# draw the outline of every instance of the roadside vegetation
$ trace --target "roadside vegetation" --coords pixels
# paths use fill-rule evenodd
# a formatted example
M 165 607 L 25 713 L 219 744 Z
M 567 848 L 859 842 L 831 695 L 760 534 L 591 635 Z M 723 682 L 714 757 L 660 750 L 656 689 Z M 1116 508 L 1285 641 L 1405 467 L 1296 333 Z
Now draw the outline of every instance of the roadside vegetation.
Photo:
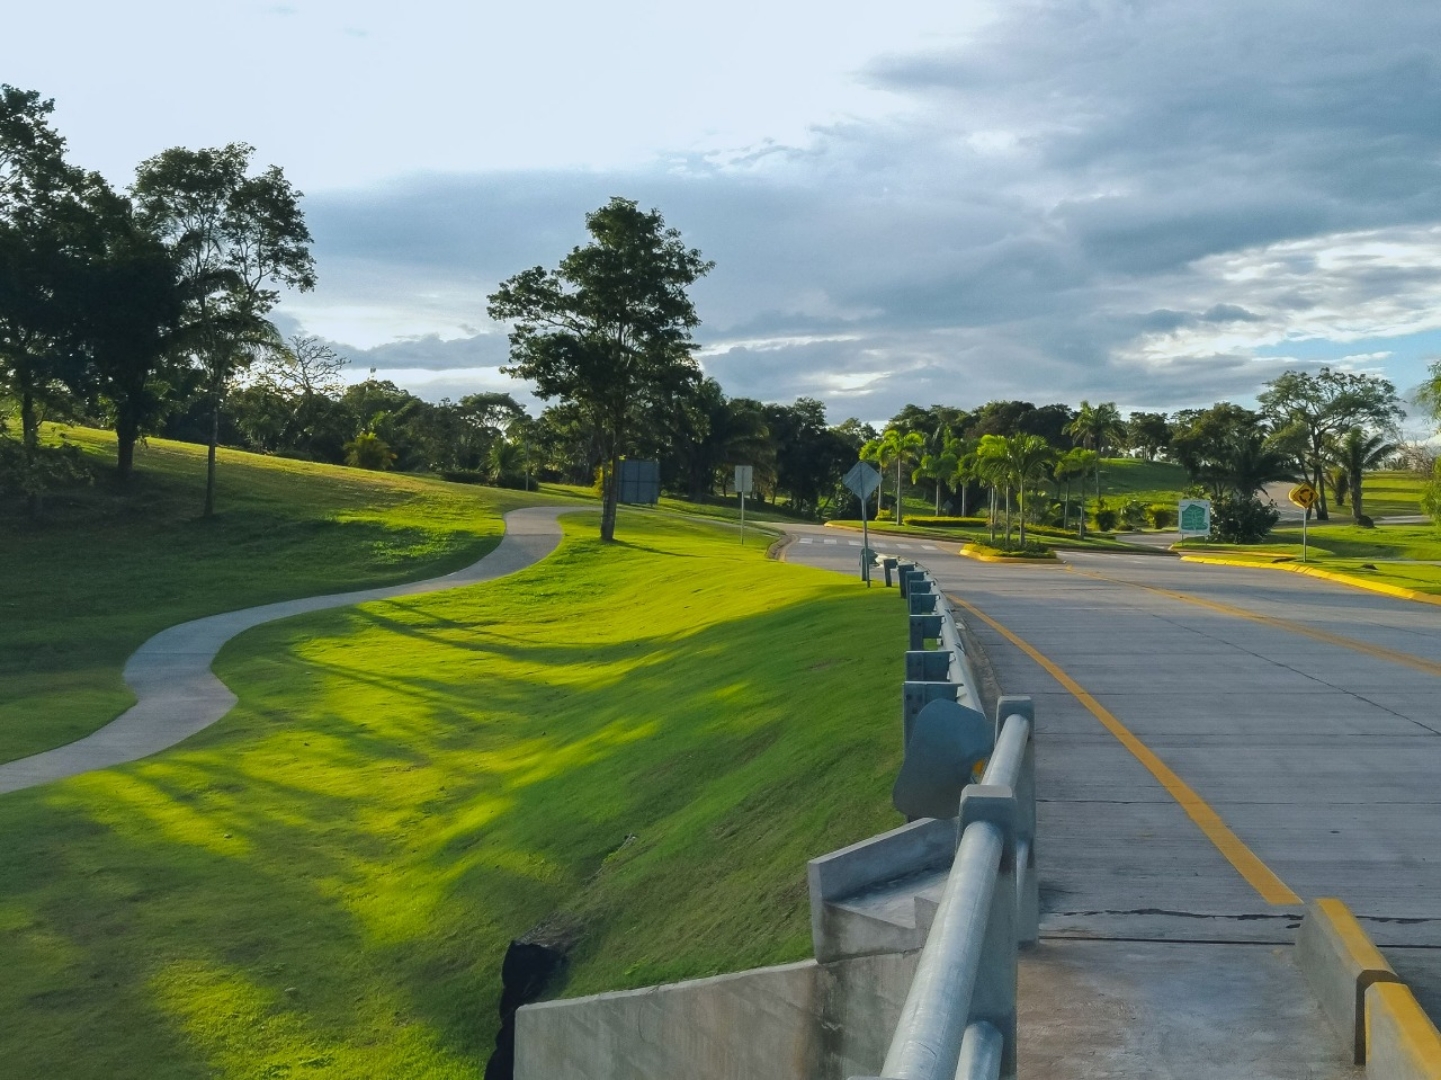
M 206 487 L 205 447 L 151 439 L 135 448 L 136 474 L 124 485 L 102 470 L 93 484 L 51 495 L 44 519 L 35 523 L 19 505 L 0 509 L 0 538 L 6 553 L 0 573 L 0 760 L 9 760 L 71 741 L 111 720 L 134 701 L 120 676 L 125 658 L 149 636 L 180 621 L 276 600 L 391 584 L 449 572 L 476 560 L 500 541 L 503 513 L 517 504 L 556 500 L 549 496 L 446 483 L 437 479 L 347 469 L 221 450 L 217 510 L 209 520 L 196 516 Z M 71 447 L 86 461 L 100 461 L 115 453 L 114 434 L 82 428 L 53 428 L 45 434 L 49 443 Z
M 241 700 L 229 717 L 166 754 L 0 799 L 0 1015 L 0 1054 L 13 1074 L 146 1078 L 293 1076 L 474 1077 L 495 1035 L 500 962 L 509 940 L 543 923 L 575 941 L 566 994 L 633 986 L 806 957 L 810 949 L 805 860 L 897 824 L 887 796 L 899 756 L 893 710 L 870 689 L 899 685 L 905 616 L 892 591 L 858 589 L 845 577 L 765 559 L 761 547 L 740 549 L 732 531 L 663 515 L 621 513 L 620 543 L 599 543 L 594 512 L 564 519 L 568 539 L 557 554 L 532 570 L 483 586 L 306 616 L 251 630 L 223 650 L 216 669 Z

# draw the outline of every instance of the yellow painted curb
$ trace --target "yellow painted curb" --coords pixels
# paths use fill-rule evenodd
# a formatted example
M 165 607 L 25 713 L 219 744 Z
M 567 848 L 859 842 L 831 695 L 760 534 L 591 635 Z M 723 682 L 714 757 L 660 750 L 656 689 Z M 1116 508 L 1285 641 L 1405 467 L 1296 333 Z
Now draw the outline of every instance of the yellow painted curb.
M 1025 556 L 1021 557 L 996 554 L 973 544 L 963 544 L 957 553 L 964 557 L 983 562 L 998 563 L 1005 563 L 1011 565 L 1030 563 L 1043 563 L 1058 561 L 1053 550 L 1048 556 Z
M 1346 585 L 1363 590 L 1398 598 L 1434 605 L 1441 605 L 1441 596 L 1424 593 L 1403 587 L 1391 585 L 1303 564 L 1280 562 L 1261 562 L 1239 558 L 1199 555 L 1180 555 L 1182 561 L 1216 565 L 1277 570 L 1307 575 Z
M 1441 1034 L 1417 1002 L 1410 988 L 1400 983 L 1375 983 L 1365 993 L 1367 1047 L 1366 1074 L 1379 1080 L 1441 1080 Z
M 1319 898 L 1307 904 L 1295 947 L 1296 961 L 1312 991 L 1330 1020 L 1350 1046 L 1353 1064 L 1364 1064 L 1367 1058 L 1366 993 L 1369 987 L 1380 982 L 1397 982 L 1396 974 L 1384 956 L 1375 946 L 1347 906 L 1338 898 Z

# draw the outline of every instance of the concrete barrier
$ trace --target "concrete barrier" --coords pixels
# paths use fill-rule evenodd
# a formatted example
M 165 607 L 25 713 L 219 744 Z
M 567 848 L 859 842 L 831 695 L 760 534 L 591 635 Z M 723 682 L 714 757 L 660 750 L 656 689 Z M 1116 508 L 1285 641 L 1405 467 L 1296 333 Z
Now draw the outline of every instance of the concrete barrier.
M 1307 904 L 1296 946 L 1297 963 L 1326 1014 L 1350 1046 L 1354 1064 L 1367 1063 L 1366 995 L 1368 988 L 1377 983 L 1398 981 L 1397 975 L 1343 902 L 1333 898 L 1321 898 Z
M 1366 1075 L 1374 1080 L 1441 1080 L 1441 1035 L 1422 1009 L 1409 988 L 1402 983 L 1380 981 L 1368 986 L 1364 996 L 1367 1055 Z

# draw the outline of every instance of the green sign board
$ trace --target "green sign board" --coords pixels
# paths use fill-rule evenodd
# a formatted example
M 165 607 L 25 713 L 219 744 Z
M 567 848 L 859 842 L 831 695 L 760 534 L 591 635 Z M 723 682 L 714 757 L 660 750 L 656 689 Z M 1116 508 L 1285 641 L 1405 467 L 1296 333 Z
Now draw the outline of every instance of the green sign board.
M 1208 536 L 1211 531 L 1211 505 L 1210 500 L 1186 499 L 1180 501 L 1178 511 L 1179 531 L 1183 537 L 1190 536 Z

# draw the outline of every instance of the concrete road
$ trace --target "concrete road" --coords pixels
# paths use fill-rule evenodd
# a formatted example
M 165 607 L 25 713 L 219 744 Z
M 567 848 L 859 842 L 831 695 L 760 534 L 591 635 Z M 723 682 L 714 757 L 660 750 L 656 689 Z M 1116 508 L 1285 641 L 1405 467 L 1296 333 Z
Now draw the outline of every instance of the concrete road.
M 1441 610 L 1295 575 L 1187 563 L 1153 555 L 1069 554 L 1061 564 L 999 565 L 922 551 L 910 540 L 909 555 L 926 564 L 980 637 L 1004 692 L 1030 694 L 1037 702 L 1043 937 L 1140 942 L 1290 944 L 1303 899 L 1338 895 L 1350 905 L 1435 1016 L 1441 1016 Z M 854 573 L 843 545 L 824 545 L 821 529 L 799 528 L 787 558 Z M 1236 991 L 1262 1002 L 1284 988 L 1242 981 Z

